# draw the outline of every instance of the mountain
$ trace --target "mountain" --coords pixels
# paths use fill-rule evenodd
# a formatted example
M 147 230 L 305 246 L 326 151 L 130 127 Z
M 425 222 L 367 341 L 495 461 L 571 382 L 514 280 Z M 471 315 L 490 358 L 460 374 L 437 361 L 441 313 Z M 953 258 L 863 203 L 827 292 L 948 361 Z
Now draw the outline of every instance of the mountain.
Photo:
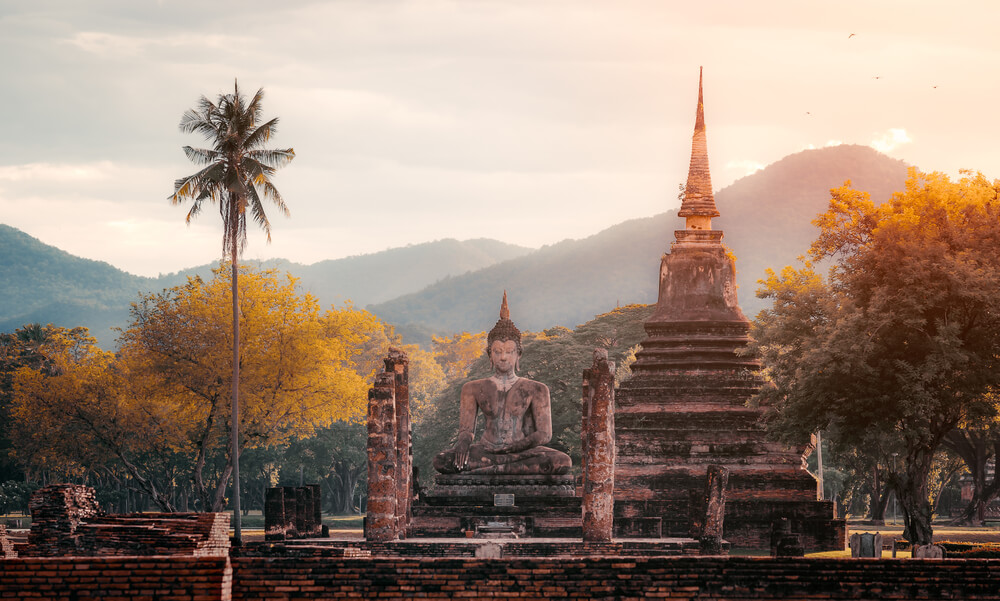
M 0 223 L 0 279 L 3 283 L 3 292 L 0 296 L 0 331 L 10 331 L 26 323 L 39 322 L 69 326 L 86 325 L 96 334 L 123 323 L 130 302 L 135 299 L 139 291 L 149 288 L 151 280 L 124 272 L 107 263 L 77 257 L 44 243 L 12 227 Z
M 513 319 L 521 328 L 536 331 L 558 325 L 572 328 L 619 305 L 656 302 L 660 257 L 674 240 L 673 231 L 684 226 L 674 211 L 652 217 L 624 222 L 585 239 L 565 241 L 467 275 L 445 279 L 421 291 L 368 307 L 383 319 L 395 324 L 418 324 L 426 330 L 444 333 L 486 330 L 495 322 L 502 292 L 507 290 Z M 816 233 L 810 221 L 826 210 L 831 190 L 850 179 L 855 188 L 869 191 L 875 201 L 886 201 L 894 191 L 902 189 L 907 175 L 907 165 L 864 146 L 844 145 L 795 153 L 754 174 L 741 179 L 716 194 L 716 203 L 723 217 L 713 219 L 713 228 L 725 230 L 724 240 L 737 257 L 739 296 L 744 312 L 752 318 L 765 304 L 753 294 L 767 267 L 779 269 L 806 252 Z
M 210 277 L 213 263 L 154 278 L 147 278 L 126 273 L 106 263 L 80 258 L 48 245 L 14 228 L 0 224 L 0 277 L 4 283 L 0 301 L 0 331 L 11 331 L 27 323 L 40 322 L 69 327 L 80 325 L 87 326 L 103 348 L 113 348 L 116 335 L 112 328 L 125 326 L 128 321 L 130 304 L 142 293 L 157 291 L 185 282 L 188 276 Z M 260 266 L 277 268 L 299 277 L 302 289 L 313 293 L 324 306 L 352 301 L 356 306 L 364 306 L 419 290 L 444 277 L 463 274 L 528 253 L 532 249 L 487 239 L 465 240 L 447 239 L 391 249 L 382 252 L 304 265 L 281 259 L 260 262 Z
M 502 292 L 508 290 L 513 317 L 521 328 L 537 331 L 560 325 L 572 328 L 620 305 L 656 302 L 660 254 L 668 251 L 674 230 L 684 226 L 675 211 L 620 223 L 584 240 L 566 240 L 534 251 L 492 240 L 444 240 L 307 265 L 280 260 L 264 261 L 263 265 L 288 271 L 300 278 L 301 287 L 314 293 L 324 306 L 350 299 L 357 306 L 369 308 L 385 320 L 395 325 L 408 341 L 428 341 L 431 333 L 445 334 L 488 329 L 495 322 Z M 816 233 L 809 221 L 826 209 L 830 190 L 850 178 L 856 188 L 871 192 L 876 201 L 885 200 L 905 183 L 906 165 L 864 146 L 840 146 L 801 152 L 785 158 L 719 191 L 715 197 L 722 216 L 713 222 L 737 257 L 739 296 L 746 315 L 752 317 L 764 304 L 753 295 L 766 267 L 780 268 L 806 252 Z M 104 348 L 113 348 L 115 335 L 110 328 L 127 324 L 129 304 L 142 292 L 156 291 L 184 282 L 189 274 L 208 275 L 211 264 L 156 278 L 134 276 L 102 262 L 79 258 L 47 245 L 9 226 L 0 225 L 0 277 L 5 284 L 0 299 L 0 332 L 33 322 L 88 326 Z
M 724 243 L 731 248 L 737 259 L 740 304 L 751 319 L 766 304 L 755 296 L 757 280 L 764 277 L 766 268 L 780 269 L 786 265 L 795 264 L 798 256 L 806 254 L 818 231 L 810 222 L 828 209 L 830 189 L 839 187 L 849 180 L 855 189 L 867 191 L 876 203 L 888 200 L 893 192 L 903 190 L 907 174 L 907 165 L 902 161 L 890 158 L 867 146 L 843 145 L 820 149 L 803 151 L 779 160 L 763 170 L 739 180 L 715 194 L 721 217 L 713 219 L 713 228 L 725 231 Z
M 332 304 L 342 305 L 346 300 L 359 307 L 385 301 L 420 290 L 432 283 L 447 277 L 472 272 L 497 263 L 528 254 L 535 249 L 483 238 L 467 240 L 444 239 L 429 243 L 413 244 L 375 253 L 319 262 L 307 265 L 282 259 L 273 259 L 262 261 L 248 261 L 260 267 L 287 271 L 300 279 L 299 286 L 318 297 L 324 306 Z M 189 276 L 209 277 L 217 263 L 203 265 L 160 277 L 155 282 L 158 288 L 168 287 L 184 283 Z

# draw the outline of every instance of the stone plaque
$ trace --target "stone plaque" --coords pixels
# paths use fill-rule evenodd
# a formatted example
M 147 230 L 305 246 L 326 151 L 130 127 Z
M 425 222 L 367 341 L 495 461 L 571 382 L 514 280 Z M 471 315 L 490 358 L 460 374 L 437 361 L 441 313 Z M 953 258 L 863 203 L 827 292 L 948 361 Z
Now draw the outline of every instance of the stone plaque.
M 870 558 L 876 557 L 875 540 L 875 535 L 867 532 L 860 535 L 860 545 L 859 556 Z
M 504 493 L 494 494 L 494 506 L 514 506 L 514 494 Z

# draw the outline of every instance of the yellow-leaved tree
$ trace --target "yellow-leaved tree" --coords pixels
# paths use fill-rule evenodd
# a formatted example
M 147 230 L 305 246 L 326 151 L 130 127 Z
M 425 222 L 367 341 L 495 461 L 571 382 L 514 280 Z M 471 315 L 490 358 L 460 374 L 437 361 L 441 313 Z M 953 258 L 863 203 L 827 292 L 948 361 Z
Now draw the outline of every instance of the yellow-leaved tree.
M 292 276 L 240 266 L 239 293 L 241 343 L 240 352 L 241 448 L 268 446 L 311 435 L 315 428 L 362 415 L 373 370 L 361 360 L 366 354 L 366 342 L 381 335 L 385 328 L 373 314 L 350 307 L 322 312 L 314 296 L 295 292 L 296 280 Z M 226 444 L 231 382 L 228 364 L 232 346 L 231 331 L 223 327 L 229 317 L 230 282 L 221 266 L 209 282 L 193 277 L 187 284 L 145 296 L 133 305 L 131 326 L 121 335 L 121 356 L 134 380 L 149 383 L 148 398 L 155 403 L 176 406 L 186 419 L 187 447 L 194 456 L 191 477 L 202 508 L 220 512 L 225 506 L 226 486 L 232 471 L 232 456 Z
M 183 441 L 183 415 L 175 405 L 150 403 L 143 393 L 148 384 L 132 377 L 114 354 L 101 350 L 83 328 L 66 329 L 46 326 L 35 351 L 42 359 L 43 370 L 33 366 L 22 366 L 14 376 L 11 408 L 13 440 L 16 460 L 30 472 L 44 472 L 57 479 L 94 475 L 119 481 L 126 477 L 164 509 L 170 510 L 169 488 L 163 482 L 171 482 L 178 474 L 178 452 Z
M 132 306 L 130 326 L 120 335 L 121 349 L 116 355 L 99 350 L 89 338 L 55 336 L 43 350 L 55 368 L 44 370 L 24 368 L 16 375 L 13 399 L 14 433 L 22 462 L 37 469 L 59 469 L 63 474 L 127 472 L 130 484 L 145 492 L 162 510 L 171 511 L 191 488 L 199 511 L 223 511 L 232 467 L 229 437 L 232 330 L 223 326 L 229 321 L 230 282 L 225 264 L 207 281 L 192 277 L 186 284 L 143 296 Z M 385 327 L 373 314 L 350 307 L 322 311 L 315 297 L 297 292 L 295 278 L 273 271 L 240 266 L 239 313 L 243 342 L 240 348 L 241 448 L 276 446 L 305 436 L 338 420 L 354 421 L 364 414 L 367 391 L 377 364 L 371 357 L 383 355 L 388 344 Z

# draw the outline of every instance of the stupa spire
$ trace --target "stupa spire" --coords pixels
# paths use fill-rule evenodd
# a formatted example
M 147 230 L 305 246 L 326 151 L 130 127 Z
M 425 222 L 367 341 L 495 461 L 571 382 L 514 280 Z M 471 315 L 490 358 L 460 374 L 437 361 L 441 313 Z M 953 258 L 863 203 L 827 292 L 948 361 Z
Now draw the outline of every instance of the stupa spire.
M 721 215 L 715 205 L 708 159 L 706 129 L 705 123 L 702 78 L 702 70 L 700 66 L 699 75 L 698 101 L 688 177 L 679 216 L 686 218 L 686 229 L 711 229 L 711 218 Z

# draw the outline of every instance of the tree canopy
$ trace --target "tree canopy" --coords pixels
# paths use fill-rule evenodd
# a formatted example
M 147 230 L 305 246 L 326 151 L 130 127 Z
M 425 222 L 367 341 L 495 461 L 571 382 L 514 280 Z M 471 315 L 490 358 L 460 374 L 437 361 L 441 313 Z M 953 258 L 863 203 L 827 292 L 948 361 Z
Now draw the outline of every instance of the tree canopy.
M 228 266 L 221 266 L 209 282 L 193 277 L 187 284 L 142 297 L 133 305 L 131 326 L 121 334 L 121 353 L 112 356 L 84 339 L 50 355 L 59 367 L 53 374 L 24 368 L 17 373 L 13 404 L 18 448 L 30 465 L 107 471 L 112 466 L 122 466 L 163 509 L 173 509 L 173 487 L 190 478 L 202 510 L 220 511 L 226 504 L 226 486 L 231 467 L 227 438 L 230 345 Z M 385 326 L 372 314 L 349 307 L 321 311 L 312 295 L 296 293 L 294 278 L 274 271 L 260 271 L 241 267 L 240 319 L 245 338 L 240 357 L 243 372 L 239 385 L 244 408 L 240 416 L 243 449 L 271 447 L 313 434 L 316 428 L 361 417 L 377 358 L 384 355 L 389 342 Z
M 945 436 L 963 421 L 996 415 L 997 407 L 989 392 L 1000 383 L 1000 222 L 999 183 L 969 172 L 957 182 L 940 173 L 923 174 L 912 169 L 904 191 L 877 207 L 866 194 L 847 185 L 833 190 L 829 210 L 814 221 L 821 231 L 810 249 L 811 260 L 799 268 L 785 267 L 780 276 L 769 270 L 758 295 L 773 300 L 772 308 L 760 312 L 752 332 L 772 386 L 765 387 L 757 400 L 768 408 L 772 430 L 780 435 L 797 437 L 819 429 L 833 429 L 840 440 L 863 446 L 879 439 L 900 450 L 901 466 L 888 476 L 901 500 L 908 532 L 918 544 L 931 541 L 928 477 L 935 453 Z M 815 261 L 833 262 L 826 280 L 816 269 Z

